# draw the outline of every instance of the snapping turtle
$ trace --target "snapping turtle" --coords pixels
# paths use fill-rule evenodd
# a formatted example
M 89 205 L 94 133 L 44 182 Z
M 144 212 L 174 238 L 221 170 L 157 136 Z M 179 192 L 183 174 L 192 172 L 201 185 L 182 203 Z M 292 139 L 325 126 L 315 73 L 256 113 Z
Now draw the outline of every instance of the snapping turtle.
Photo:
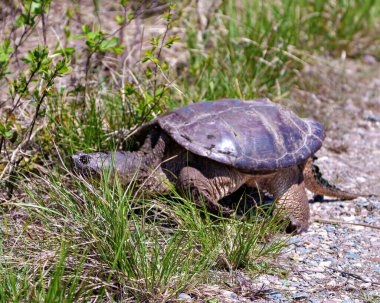
M 143 184 L 147 190 L 163 193 L 169 190 L 168 180 L 184 193 L 190 193 L 196 204 L 206 203 L 209 209 L 222 211 L 227 214 L 231 213 L 231 209 L 221 206 L 217 201 L 234 192 L 244 184 L 272 194 L 276 200 L 275 211 L 285 211 L 290 221 L 288 231 L 299 233 L 308 228 L 309 208 L 305 187 L 317 194 L 332 196 L 344 199 L 354 199 L 356 195 L 344 192 L 331 185 L 321 177 L 318 169 L 313 164 L 313 155 L 321 146 L 325 135 L 323 125 L 308 119 L 301 119 L 292 112 L 273 103 L 268 99 L 245 101 L 234 99 L 224 99 L 217 101 L 201 102 L 176 109 L 140 127 L 135 136 L 138 141 L 143 142 L 139 150 L 132 152 L 102 152 L 90 154 L 78 153 L 72 156 L 72 161 L 75 171 L 85 175 L 92 174 L 101 174 L 104 168 L 112 169 L 112 174 L 117 174 L 122 183 L 128 184 L 134 177 L 138 184 Z

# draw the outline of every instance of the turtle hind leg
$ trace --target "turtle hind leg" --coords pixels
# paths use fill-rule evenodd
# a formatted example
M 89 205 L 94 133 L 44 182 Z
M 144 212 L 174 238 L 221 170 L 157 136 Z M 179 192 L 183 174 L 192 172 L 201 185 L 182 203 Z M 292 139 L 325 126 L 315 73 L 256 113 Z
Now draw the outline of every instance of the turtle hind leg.
M 331 184 L 325 179 L 323 178 L 321 173 L 319 167 L 313 163 L 313 158 L 309 158 L 306 163 L 303 172 L 306 188 L 313 192 L 318 196 L 322 196 L 326 195 L 327 196 L 334 197 L 345 200 L 349 200 L 357 198 L 360 195 L 356 194 L 347 192 L 342 190 Z

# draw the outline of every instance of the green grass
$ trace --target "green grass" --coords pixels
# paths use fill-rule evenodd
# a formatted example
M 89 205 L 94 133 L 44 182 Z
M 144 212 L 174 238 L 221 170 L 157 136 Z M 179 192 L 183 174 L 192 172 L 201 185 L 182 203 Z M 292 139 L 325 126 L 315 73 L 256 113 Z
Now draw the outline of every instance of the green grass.
M 20 1 L 16 16 L 5 24 L 0 43 L 0 88 L 8 102 L 17 106 L 0 110 L 0 138 L 3 142 L 0 163 L 0 194 L 13 192 L 12 197 L 1 200 L 0 269 L 0 302 L 120 302 L 171 301 L 181 292 L 191 292 L 196 285 L 206 283 L 216 275 L 242 270 L 258 273 L 276 273 L 270 262 L 286 245 L 287 237 L 281 233 L 282 225 L 280 218 L 271 216 L 269 210 L 258 209 L 255 216 L 239 219 L 219 217 L 199 208 L 174 190 L 170 196 L 147 196 L 142 189 L 136 191 L 133 181 L 127 189 L 117 184 L 109 184 L 109 174 L 96 184 L 90 184 L 73 176 L 65 167 L 69 155 L 80 150 L 86 152 L 129 148 L 129 136 L 139 125 L 176 106 L 195 101 L 228 97 L 248 99 L 264 96 L 279 99 L 286 97 L 297 82 L 305 61 L 318 55 L 359 57 L 364 54 L 379 55 L 378 36 L 380 5 L 376 0 L 276 1 L 225 0 L 210 12 L 203 12 L 208 19 L 206 28 L 199 28 L 199 16 L 194 7 L 184 7 L 178 4 L 176 17 L 169 13 L 153 20 L 164 23 L 164 33 L 145 38 L 141 51 L 133 49 L 133 37 L 129 38 L 124 54 L 118 44 L 118 23 L 112 20 L 128 20 L 131 12 L 120 6 L 108 11 L 107 3 L 95 0 L 93 8 L 82 7 L 80 2 L 69 5 L 65 16 L 60 12 L 64 34 L 47 46 L 27 55 L 25 51 L 35 49 L 36 25 L 41 26 L 42 10 L 53 21 L 56 13 L 53 9 L 45 10 L 38 3 L 49 4 L 45 1 Z M 116 34 L 110 36 L 91 22 L 104 12 L 108 13 L 103 24 Z M 190 55 L 176 70 L 170 65 L 180 52 Z M 177 44 L 174 32 L 181 37 L 180 49 L 170 54 Z M 59 76 L 50 73 L 57 68 L 58 60 L 62 60 Z M 27 140 L 33 122 L 36 133 Z M 9 36 L 17 19 L 19 29 Z M 137 57 L 130 64 L 126 61 L 131 54 Z M 87 22 L 79 36 L 76 29 Z M 147 21 L 146 29 L 153 25 Z M 173 49 L 168 41 L 174 41 Z
M 21 238 L 12 245 L 18 254 L 18 258 L 4 242 L 3 247 L 3 257 L 11 257 L 9 264 L 16 263 L 24 257 L 28 259 L 24 268 L 20 270 L 14 267 L 9 270 L 7 263 L 1 268 L 3 291 L 0 295 L 4 298 L 14 298 L 15 303 L 20 298 L 28 298 L 31 302 L 37 298 L 53 298 L 58 302 L 76 302 L 79 296 L 82 300 L 97 297 L 101 300 L 108 298 L 116 301 L 122 298 L 138 302 L 165 301 L 172 299 L 180 292 L 191 291 L 196 285 L 205 281 L 210 270 L 233 270 L 250 266 L 258 259 L 263 260 L 277 254 L 286 244 L 286 237 L 278 236 L 281 225 L 279 219 L 264 212 L 254 220 L 237 220 L 210 215 L 205 209 L 199 209 L 192 202 L 181 197 L 174 190 L 171 196 L 145 198 L 136 195 L 132 184 L 126 189 L 118 183 L 110 184 L 109 177 L 106 172 L 96 188 L 86 182 L 71 176 L 74 180 L 71 185 L 61 185 L 59 174 L 51 178 L 36 178 L 32 184 L 24 184 L 24 189 L 31 199 L 28 203 L 8 204 L 26 213 L 27 228 L 8 222 L 9 227 L 22 229 L 14 232 Z M 38 225 L 39 237 L 49 241 L 33 243 L 28 237 L 29 231 Z M 4 240 L 8 243 L 12 242 L 12 232 L 4 233 Z M 45 260 L 40 256 L 42 252 L 50 257 Z M 36 245 L 32 250 L 27 250 L 30 245 Z M 34 294 L 29 294 L 28 290 L 33 290 Z
M 262 96 L 276 98 L 280 98 L 287 94 L 289 88 L 297 82 L 297 75 L 310 54 L 322 53 L 339 55 L 343 52 L 353 56 L 359 55 L 375 43 L 379 43 L 374 25 L 378 23 L 380 12 L 380 3 L 374 0 L 328 1 L 285 0 L 281 1 L 244 0 L 238 1 L 226 0 L 215 13 L 211 15 L 207 29 L 199 37 L 198 30 L 189 23 L 187 35 L 187 46 L 190 52 L 189 72 L 182 81 L 189 100 L 210 100 L 227 97 L 249 99 Z M 364 35 L 365 41 L 360 40 Z

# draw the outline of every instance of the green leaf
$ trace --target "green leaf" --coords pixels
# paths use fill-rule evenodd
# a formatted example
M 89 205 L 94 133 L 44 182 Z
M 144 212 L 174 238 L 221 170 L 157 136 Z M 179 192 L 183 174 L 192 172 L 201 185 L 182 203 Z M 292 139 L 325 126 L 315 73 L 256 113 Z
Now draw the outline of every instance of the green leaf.
M 80 35 L 74 35 L 69 37 L 68 41 L 72 41 L 77 39 L 81 39 L 87 36 L 83 34 L 78 34 Z
M 164 61 L 161 65 L 161 69 L 164 71 L 167 71 L 168 70 L 168 66 Z
M 172 14 L 168 12 L 164 12 L 163 19 L 169 22 L 171 18 Z
M 87 34 L 88 33 L 90 32 L 90 29 L 88 24 L 84 24 L 82 27 L 82 31 Z
M 181 40 L 180 39 L 180 38 L 176 36 L 170 36 L 170 38 L 169 36 L 165 45 L 167 48 L 171 48 L 174 43 Z
M 125 17 L 122 15 L 116 15 L 115 17 L 115 21 L 116 21 L 118 25 L 122 25 L 125 21 Z
M 4 64 L 4 63 L 9 61 L 9 56 L 7 54 L 3 53 L 0 52 L 0 63 Z
M 124 48 L 124 46 L 120 45 L 112 49 L 112 52 L 118 55 L 119 55 L 123 52 Z
M 67 65 L 62 67 L 59 69 L 60 76 L 61 75 L 66 74 L 72 71 L 72 67 Z
M 74 54 L 75 50 L 75 48 L 73 47 L 67 47 L 65 48 L 60 48 L 56 50 L 53 54 L 63 54 L 67 56 L 70 56 Z
M 100 44 L 100 49 L 107 50 L 114 47 L 118 44 L 119 39 L 117 37 L 113 37 L 113 38 L 107 40 L 103 40 Z
M 11 139 L 13 136 L 13 132 L 11 129 L 10 131 L 6 131 L 3 136 L 7 139 Z
M 40 3 L 36 1 L 32 1 L 31 5 L 30 10 L 34 15 L 40 15 L 42 12 L 42 3 Z

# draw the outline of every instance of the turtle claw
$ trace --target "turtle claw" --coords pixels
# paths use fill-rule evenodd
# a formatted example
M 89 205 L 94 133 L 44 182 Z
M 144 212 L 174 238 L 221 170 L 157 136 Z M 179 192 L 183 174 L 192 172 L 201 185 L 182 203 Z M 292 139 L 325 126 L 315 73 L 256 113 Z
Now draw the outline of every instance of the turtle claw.
M 304 222 L 298 219 L 293 219 L 295 218 L 291 219 L 287 227 L 286 228 L 286 233 L 293 234 L 299 234 L 305 231 L 307 231 L 308 227 L 308 223 L 306 222 Z

